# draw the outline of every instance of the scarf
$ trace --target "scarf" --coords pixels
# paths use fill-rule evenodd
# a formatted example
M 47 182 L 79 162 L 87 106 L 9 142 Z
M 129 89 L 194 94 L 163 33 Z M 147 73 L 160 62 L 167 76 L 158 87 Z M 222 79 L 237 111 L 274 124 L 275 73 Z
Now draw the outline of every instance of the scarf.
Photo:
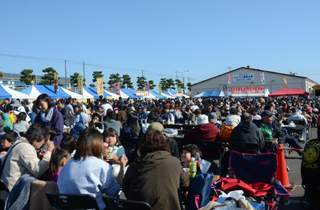
M 41 120 L 46 123 L 51 121 L 53 114 L 53 108 L 54 107 L 50 108 L 49 112 L 48 112 L 46 116 L 46 113 L 42 112 L 43 111 L 40 112 Z

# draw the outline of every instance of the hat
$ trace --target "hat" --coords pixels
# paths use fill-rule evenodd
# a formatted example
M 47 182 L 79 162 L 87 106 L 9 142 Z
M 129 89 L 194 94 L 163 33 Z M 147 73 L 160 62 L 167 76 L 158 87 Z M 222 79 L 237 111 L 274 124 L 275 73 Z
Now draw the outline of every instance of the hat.
M 130 106 L 131 107 L 127 107 L 127 112 L 131 112 L 135 111 L 134 107 Z
M 261 114 L 262 119 L 265 115 L 266 116 L 271 117 L 272 115 L 272 113 L 268 110 L 264 110 Z
M 198 109 L 200 108 L 196 105 L 192 105 L 194 106 L 191 106 L 191 111 L 193 112 L 197 109 Z
M 206 115 L 200 115 L 196 120 L 197 125 L 204 124 L 208 124 L 209 123 L 208 116 Z
M 10 105 L 12 107 L 20 107 L 21 105 L 18 100 L 14 99 L 13 99 Z
M 3 130 L 4 123 L 3 119 L 0 118 L 0 132 L 4 131 Z
M 254 117 L 253 115 L 253 120 L 261 120 L 261 116 L 259 115 L 255 115 Z
M 147 131 L 152 130 L 154 130 L 162 132 L 164 129 L 163 125 L 161 123 L 157 122 L 152 122 L 154 123 L 151 123 L 148 127 Z
M 215 112 L 211 112 L 209 115 L 209 121 L 213 123 L 217 123 L 217 114 Z
M 229 105 L 225 105 L 224 109 L 225 108 L 227 110 L 229 110 Z
M 116 107 L 112 110 L 116 111 L 114 110 L 120 110 L 118 109 L 120 108 Z

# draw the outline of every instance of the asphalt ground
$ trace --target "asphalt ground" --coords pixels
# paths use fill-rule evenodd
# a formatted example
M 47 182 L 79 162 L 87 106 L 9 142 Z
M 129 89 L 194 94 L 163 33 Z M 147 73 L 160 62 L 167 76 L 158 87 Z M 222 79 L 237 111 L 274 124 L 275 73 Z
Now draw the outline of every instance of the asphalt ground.
M 304 190 L 302 186 L 301 185 L 302 182 L 300 168 L 301 170 L 301 165 L 302 157 L 301 157 L 294 151 L 286 157 L 286 163 L 287 165 L 290 169 L 288 173 L 289 179 L 289 181 L 294 183 L 296 184 L 296 188 L 291 192 L 292 196 L 289 197 L 290 201 L 290 205 L 279 205 L 279 210 L 286 210 L 305 209 L 316 209 L 311 207 L 310 207 L 308 203 L 305 199 L 302 199 L 304 194 Z M 311 139 L 317 138 L 317 128 L 312 128 L 311 131 Z M 304 142 L 300 142 L 301 146 L 304 148 L 305 143 Z

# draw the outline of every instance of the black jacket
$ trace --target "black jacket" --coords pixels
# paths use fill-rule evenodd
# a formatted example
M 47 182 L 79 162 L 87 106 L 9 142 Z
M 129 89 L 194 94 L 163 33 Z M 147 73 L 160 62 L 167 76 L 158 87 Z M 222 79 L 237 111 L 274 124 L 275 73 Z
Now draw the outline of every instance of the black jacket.
M 231 134 L 230 139 L 230 144 L 237 142 L 238 143 L 258 143 L 259 147 L 259 149 L 262 149 L 263 148 L 265 144 L 263 135 L 259 128 L 253 123 L 251 122 L 247 122 L 241 121 L 238 126 L 235 127 Z

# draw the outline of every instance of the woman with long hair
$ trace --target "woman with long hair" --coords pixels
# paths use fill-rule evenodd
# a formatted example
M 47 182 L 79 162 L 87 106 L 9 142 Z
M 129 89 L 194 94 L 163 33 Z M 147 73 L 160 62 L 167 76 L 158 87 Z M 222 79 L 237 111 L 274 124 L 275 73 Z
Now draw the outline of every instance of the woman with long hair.
M 123 155 L 120 158 L 120 170 L 116 179 L 112 172 L 112 166 L 101 159 L 103 155 L 103 135 L 98 131 L 94 129 L 85 129 L 80 135 L 76 147 L 76 152 L 73 158 L 70 159 L 65 166 L 63 166 L 59 175 L 57 185 L 58 183 L 59 193 L 86 194 L 93 195 L 96 199 L 100 209 L 105 209 L 106 207 L 102 199 L 102 194 L 104 193 L 110 196 L 114 196 L 118 195 L 122 181 L 125 167 L 128 159 Z

